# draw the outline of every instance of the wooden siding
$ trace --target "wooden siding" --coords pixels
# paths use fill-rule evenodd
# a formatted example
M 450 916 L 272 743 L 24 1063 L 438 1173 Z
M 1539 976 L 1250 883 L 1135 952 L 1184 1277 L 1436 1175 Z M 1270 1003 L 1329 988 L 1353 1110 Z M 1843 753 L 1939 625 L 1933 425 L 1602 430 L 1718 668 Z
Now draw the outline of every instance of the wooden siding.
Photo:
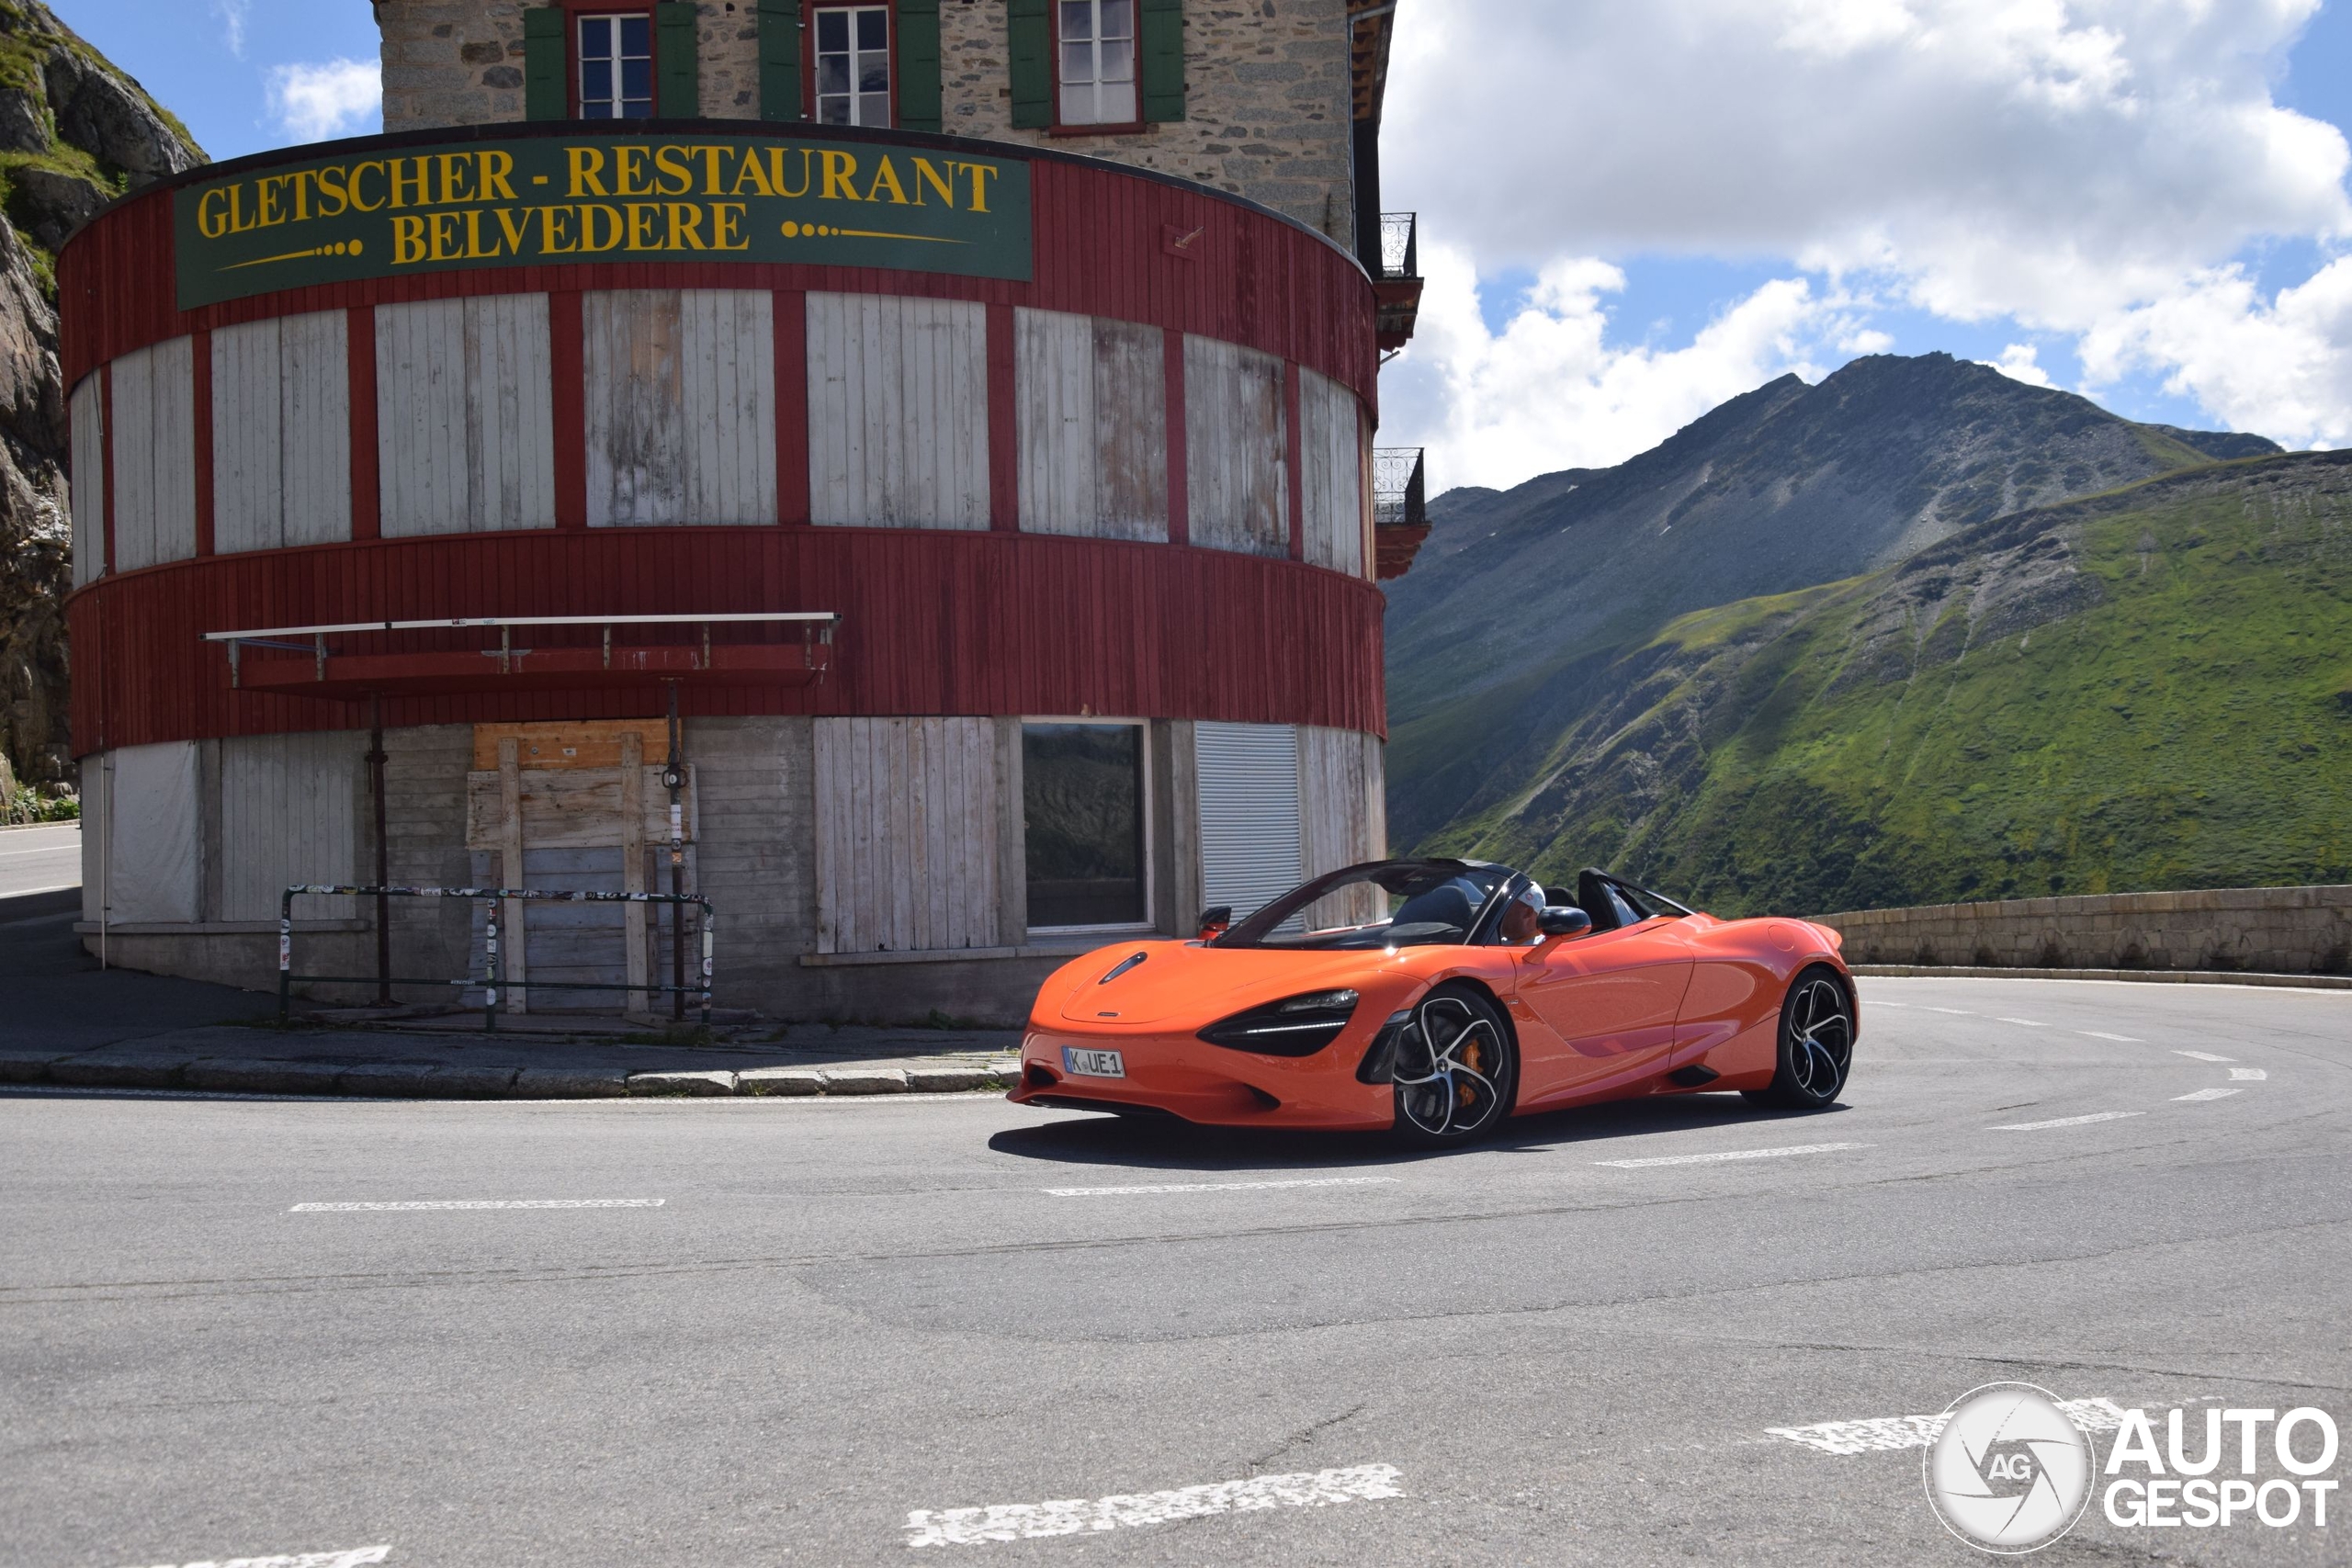
M 1351 390 L 1312 370 L 1301 372 L 1302 474 L 1305 558 L 1308 562 L 1356 576 L 1365 576 L 1364 547 L 1363 454 L 1356 400 Z
M 806 301 L 812 517 L 820 525 L 978 530 L 989 527 L 989 425 L 985 310 L 965 302 L 877 295 L 809 294 Z
M 1306 723 L 1383 732 L 1381 593 L 1371 584 L 1299 564 L 1180 547 L 1015 534 L 796 528 L 671 528 L 447 536 L 215 558 L 102 581 L 76 593 L 67 611 L 79 661 L 73 694 L 75 752 L 149 740 L 336 728 L 349 721 L 338 705 L 230 689 L 225 653 L 198 642 L 204 631 L 390 618 L 806 609 L 841 614 L 831 673 L 809 687 L 682 687 L 684 711 L 694 716 L 1075 714 Z M 642 686 L 514 693 L 488 679 L 476 694 L 386 700 L 388 726 L 655 715 L 661 696 Z M 355 634 L 334 644 L 351 653 L 492 647 L 494 637 L 452 634 Z M 594 631 L 540 637 L 541 646 L 594 645 Z
M 116 570 L 124 571 L 195 556 L 194 406 L 192 341 L 180 336 L 123 356 L 113 365 L 113 465 Z
M 74 585 L 77 588 L 102 577 L 105 566 L 105 440 L 102 377 L 94 373 L 84 378 L 70 399 L 70 491 Z
M 1020 525 L 1024 531 L 1160 541 L 1168 538 L 1167 403 L 1163 332 L 1159 328 L 1061 312 L 1023 310 L 1015 312 Z
M 587 468 L 587 522 L 592 527 L 632 524 L 773 524 L 777 516 L 774 412 L 775 377 L 773 299 L 766 292 L 705 290 L 621 290 L 586 295 L 582 300 Z
M 722 718 L 692 720 L 685 728 L 684 747 L 697 772 L 699 833 L 696 888 L 711 899 L 720 917 L 715 955 L 716 973 L 732 995 L 738 987 L 795 987 L 803 978 L 797 956 L 816 950 L 816 908 L 813 814 L 813 726 L 807 718 Z
M 351 537 L 351 439 L 345 313 L 329 311 L 244 323 L 210 333 L 214 510 L 214 550 L 222 553 L 330 542 Z
M 555 518 L 549 333 L 545 296 L 512 295 L 386 306 L 376 310 L 381 531 L 386 537 L 551 526 Z
M 284 887 L 295 883 L 355 883 L 362 880 L 360 845 L 373 831 L 366 796 L 365 731 L 339 730 L 296 735 L 231 738 L 220 742 L 219 805 L 220 919 L 233 921 L 277 920 Z M 358 912 L 350 898 L 311 898 L 299 901 L 296 915 L 306 919 L 355 918 Z
M 1299 732 L 1299 795 L 1303 876 L 1311 878 L 1385 854 L 1383 749 L 1377 737 L 1344 730 L 1304 726 Z M 1374 920 L 1385 914 L 1378 889 L 1366 886 L 1321 900 L 1309 911 L 1309 923 L 1317 928 Z
M 847 718 L 818 720 L 814 728 L 814 812 L 818 906 L 817 952 L 830 953 L 933 951 L 999 946 L 1001 928 L 997 855 L 1000 790 L 994 723 L 979 718 Z
M 1186 436 L 1189 540 L 1193 546 L 1277 557 L 1288 555 L 1287 436 L 1283 417 L 1284 371 L 1282 360 L 1234 344 L 1190 336 L 1185 343 Z

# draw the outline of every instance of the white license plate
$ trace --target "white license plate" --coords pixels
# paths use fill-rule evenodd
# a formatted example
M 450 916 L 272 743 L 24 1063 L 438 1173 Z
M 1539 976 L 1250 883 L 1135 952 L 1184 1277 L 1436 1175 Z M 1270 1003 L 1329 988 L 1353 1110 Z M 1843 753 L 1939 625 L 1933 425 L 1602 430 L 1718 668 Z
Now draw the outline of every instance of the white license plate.
M 1066 1071 L 1072 1075 L 1123 1078 L 1125 1075 L 1121 1052 L 1074 1048 L 1066 1046 L 1062 1051 Z

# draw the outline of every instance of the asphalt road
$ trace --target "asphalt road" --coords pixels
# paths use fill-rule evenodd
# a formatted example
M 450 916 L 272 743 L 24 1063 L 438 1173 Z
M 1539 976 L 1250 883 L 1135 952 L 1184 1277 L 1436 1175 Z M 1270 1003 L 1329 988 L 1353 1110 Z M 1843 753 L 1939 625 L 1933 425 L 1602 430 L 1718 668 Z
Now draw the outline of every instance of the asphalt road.
M 0 898 L 79 886 L 82 881 L 81 832 L 78 823 L 0 829 Z
M 1845 1105 L 1815 1116 L 1766 1116 L 1724 1095 L 1603 1108 L 1523 1122 L 1476 1152 L 1407 1158 L 1378 1143 L 1165 1131 L 979 1100 L 413 1103 L 19 1094 L 0 1100 L 0 1563 L 109 1568 L 387 1546 L 398 1568 L 808 1563 L 1957 1563 L 1984 1560 L 1946 1534 L 1923 1500 L 1919 1448 L 1838 1454 L 1773 1430 L 1934 1413 L 1976 1384 L 2010 1378 L 2120 1405 L 2323 1406 L 2352 1428 L 2352 995 L 2214 987 L 1913 979 L 1864 981 L 1865 1035 Z M 2096 1506 L 2041 1562 L 2344 1563 L 2352 1523 L 2192 1529 L 2112 1526 Z M 969 1508 L 1058 1501 L 1080 1533 L 969 1543 Z M 636 1207 L 297 1211 L 298 1204 L 644 1200 Z M 1605 1163 L 1830 1145 L 1815 1152 L 1691 1163 Z M 1009 1535 L 1059 1515 L 999 1514 Z

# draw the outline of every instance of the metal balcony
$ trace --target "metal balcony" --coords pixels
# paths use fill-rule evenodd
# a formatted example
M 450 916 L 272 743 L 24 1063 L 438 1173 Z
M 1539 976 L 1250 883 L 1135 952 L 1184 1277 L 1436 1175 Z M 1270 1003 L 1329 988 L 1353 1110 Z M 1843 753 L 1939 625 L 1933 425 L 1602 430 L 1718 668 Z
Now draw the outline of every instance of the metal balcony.
M 1418 213 L 1383 213 L 1379 219 L 1380 254 L 1365 258 L 1374 278 L 1377 305 L 1376 330 L 1379 348 L 1385 353 L 1402 348 L 1413 335 L 1423 286 L 1418 262 Z
M 1373 496 L 1376 574 L 1383 581 L 1405 575 L 1430 529 L 1426 510 L 1424 450 L 1420 448 L 1379 448 L 1373 453 Z

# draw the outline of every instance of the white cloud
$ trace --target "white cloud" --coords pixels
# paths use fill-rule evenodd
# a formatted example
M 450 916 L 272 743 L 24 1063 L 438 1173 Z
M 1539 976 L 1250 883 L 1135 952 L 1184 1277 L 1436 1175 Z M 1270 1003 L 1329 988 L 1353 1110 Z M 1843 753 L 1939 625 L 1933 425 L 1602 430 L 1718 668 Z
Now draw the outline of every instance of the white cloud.
M 2236 264 L 2193 276 L 2161 299 L 2107 319 L 2084 336 L 2082 349 L 2086 385 L 2097 389 L 2137 369 L 2163 374 L 2166 389 L 2193 399 L 2237 428 L 2256 430 L 2292 446 L 2352 445 L 2352 257 L 2330 262 L 2301 286 L 2281 289 L 2267 302 Z
M 221 23 L 224 38 L 231 53 L 241 60 L 245 56 L 245 29 L 251 8 L 251 0 L 211 0 L 211 10 Z
M 2012 378 L 2027 384 L 2045 388 L 2052 385 L 2051 377 L 2038 363 L 2039 349 L 2033 344 L 2013 344 L 2006 346 L 1997 361 L 1984 362 Z
M 319 141 L 337 136 L 376 130 L 380 125 L 380 67 L 377 62 L 338 58 L 323 62 L 280 65 L 270 68 L 268 82 L 270 109 L 281 130 L 299 141 Z

